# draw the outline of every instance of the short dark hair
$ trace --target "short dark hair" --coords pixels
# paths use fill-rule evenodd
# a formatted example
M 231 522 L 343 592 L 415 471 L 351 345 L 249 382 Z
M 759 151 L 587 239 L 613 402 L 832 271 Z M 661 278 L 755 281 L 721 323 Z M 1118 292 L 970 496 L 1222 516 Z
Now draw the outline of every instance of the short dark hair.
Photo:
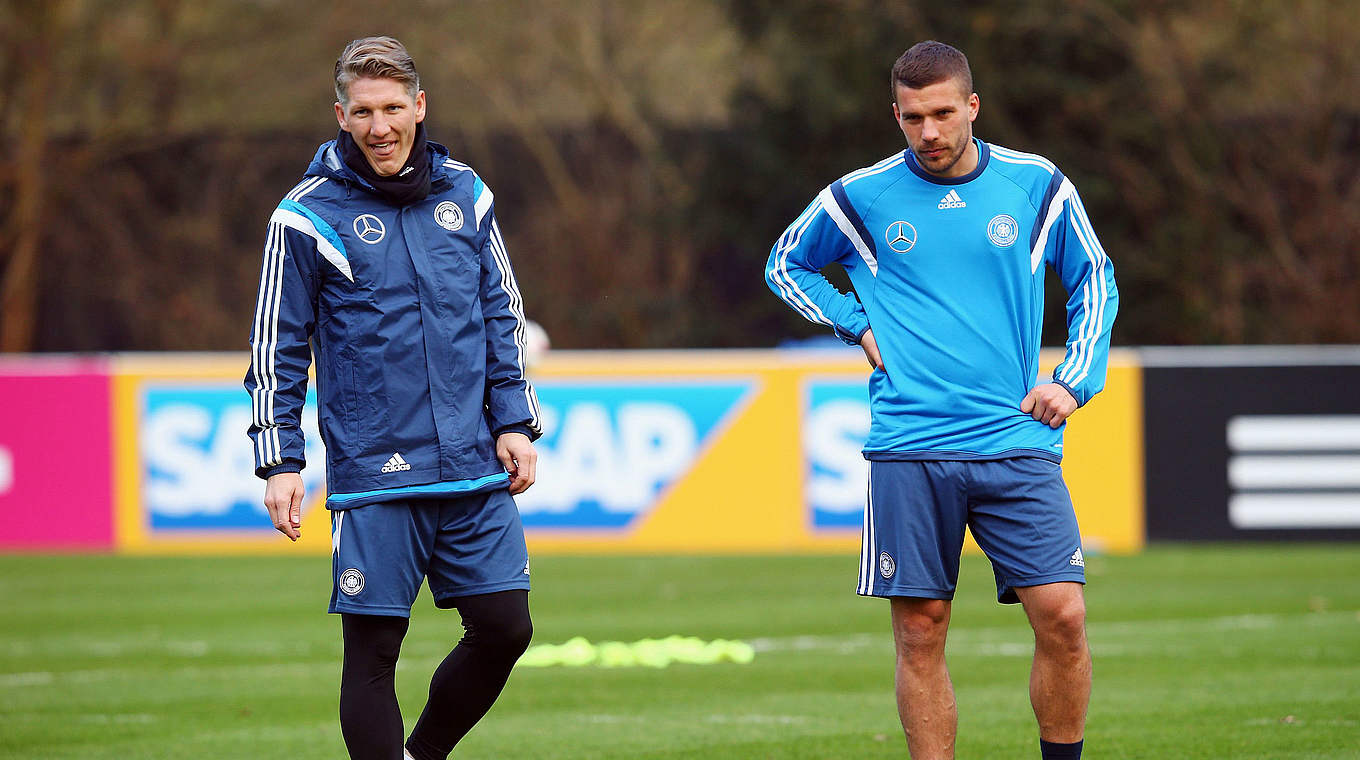
M 412 59 L 404 46 L 394 38 L 386 36 L 377 36 L 357 39 L 351 42 L 341 54 L 335 65 L 334 72 L 337 99 L 343 104 L 348 104 L 348 90 L 350 83 L 361 78 L 392 79 L 402 84 L 411 98 L 415 98 L 419 90 L 419 77 Z
M 899 57 L 892 68 L 892 93 L 895 100 L 897 96 L 896 89 L 900 85 L 914 90 L 951 79 L 958 79 L 966 95 L 973 93 L 973 81 L 967 58 L 961 51 L 947 44 L 932 40 L 916 43 Z

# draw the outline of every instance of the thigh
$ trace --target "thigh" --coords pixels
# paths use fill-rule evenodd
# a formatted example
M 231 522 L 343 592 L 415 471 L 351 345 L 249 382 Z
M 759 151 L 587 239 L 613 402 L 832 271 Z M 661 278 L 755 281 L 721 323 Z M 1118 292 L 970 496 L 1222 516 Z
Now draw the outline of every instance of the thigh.
M 507 490 L 500 489 L 442 501 L 439 508 L 439 528 L 428 572 L 429 584 L 437 606 L 445 608 L 455 606 L 457 598 L 513 589 L 529 589 L 529 560 L 518 509 Z
M 1018 603 L 1014 588 L 1062 582 L 1085 583 L 1085 577 L 1080 534 L 1072 503 L 1058 464 L 1037 456 L 970 463 L 970 505 L 968 523 L 974 537 L 992 562 L 999 602 Z
M 424 576 L 435 541 L 437 523 L 419 502 L 386 502 L 332 512 L 332 558 L 333 588 L 329 611 L 333 613 L 352 613 L 370 615 L 408 616 Z
M 914 597 L 952 600 L 957 583 L 967 509 L 966 494 L 956 461 L 871 461 L 868 494 L 862 539 L 860 576 L 857 592 L 862 595 L 882 597 Z

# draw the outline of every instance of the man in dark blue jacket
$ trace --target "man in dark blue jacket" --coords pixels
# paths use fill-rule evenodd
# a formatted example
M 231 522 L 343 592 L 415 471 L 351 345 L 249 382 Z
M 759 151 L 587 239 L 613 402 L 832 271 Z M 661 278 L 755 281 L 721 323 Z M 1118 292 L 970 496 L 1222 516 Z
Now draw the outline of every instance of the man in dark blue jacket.
M 398 758 L 404 733 L 392 676 L 417 590 L 426 577 L 438 608 L 458 608 L 466 634 L 433 674 L 427 706 L 404 746 L 407 758 L 441 760 L 493 704 L 530 637 L 528 556 L 514 495 L 534 484 L 536 456 L 532 442 L 540 433 L 538 401 L 525 373 L 523 304 L 494 213 L 492 193 L 473 170 L 424 137 L 426 97 L 408 51 L 391 37 L 354 40 L 335 64 L 339 136 L 319 148 L 302 182 L 286 195 L 270 219 L 251 341 L 253 358 L 244 383 L 252 398 L 256 473 L 267 481 L 264 503 L 276 528 L 295 541 L 300 533 L 304 447 L 299 424 L 311 361 L 315 355 L 320 429 L 327 451 L 327 507 L 332 510 L 333 590 L 329 611 L 343 615 L 344 655 L 340 701 L 341 730 L 352 758 Z

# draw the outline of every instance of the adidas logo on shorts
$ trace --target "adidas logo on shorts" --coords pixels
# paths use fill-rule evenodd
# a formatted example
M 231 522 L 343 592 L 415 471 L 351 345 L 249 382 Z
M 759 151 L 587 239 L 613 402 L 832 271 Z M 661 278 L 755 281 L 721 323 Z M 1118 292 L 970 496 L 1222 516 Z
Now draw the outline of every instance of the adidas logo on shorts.
M 405 461 L 399 453 L 395 453 L 384 465 L 381 469 L 381 473 L 392 473 L 402 471 L 408 471 L 412 469 L 411 465 Z
M 1079 547 L 1071 556 L 1069 560 L 1070 565 L 1084 568 L 1084 558 Z

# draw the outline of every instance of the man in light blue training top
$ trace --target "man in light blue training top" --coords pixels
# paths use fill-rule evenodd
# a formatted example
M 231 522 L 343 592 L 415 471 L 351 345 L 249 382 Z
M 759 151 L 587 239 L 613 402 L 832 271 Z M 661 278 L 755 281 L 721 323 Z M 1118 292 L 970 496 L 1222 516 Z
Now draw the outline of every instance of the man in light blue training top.
M 1118 300 L 1111 262 L 1101 248 L 1073 184 L 1046 159 L 979 141 L 971 133 L 980 106 L 965 55 L 951 46 L 929 40 L 911 47 L 892 67 L 893 111 L 909 148 L 830 184 L 787 229 L 770 253 L 765 279 L 775 293 L 807 319 L 830 326 L 842 340 L 862 347 L 874 369 L 869 380 L 871 429 L 864 451 L 870 465 L 858 594 L 889 598 L 897 657 L 895 693 L 910 753 L 915 760 L 953 758 L 958 715 L 943 652 L 966 525 L 991 560 L 1001 603 L 1022 603 L 1036 638 L 1029 688 L 1044 758 L 1080 758 L 1092 668 L 1085 633 L 1084 568 L 1077 522 L 1060 470 L 1063 421 L 1103 388 L 1110 332 Z M 1066 355 L 1049 380 L 1037 377 L 1046 265 L 1057 271 L 1068 293 Z M 858 296 L 842 294 L 819 273 L 832 261 L 844 266 Z

